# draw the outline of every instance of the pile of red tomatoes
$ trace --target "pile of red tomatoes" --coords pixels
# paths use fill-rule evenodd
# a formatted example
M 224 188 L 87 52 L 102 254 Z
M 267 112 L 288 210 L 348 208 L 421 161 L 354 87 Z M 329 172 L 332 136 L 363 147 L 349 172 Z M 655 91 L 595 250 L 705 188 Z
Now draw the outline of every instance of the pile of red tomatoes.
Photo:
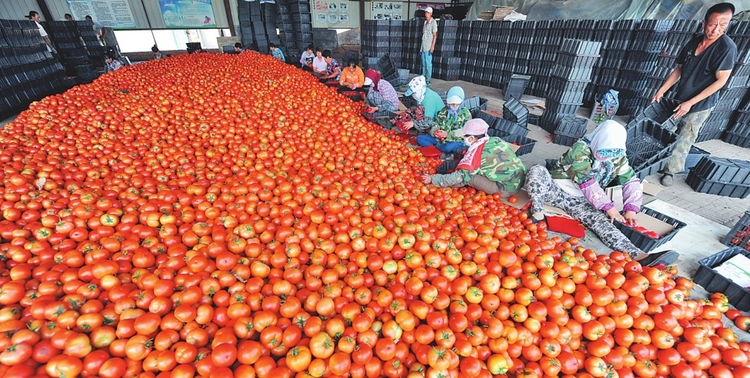
M 693 284 L 672 269 L 644 268 L 618 251 L 606 256 L 576 245 L 577 241 L 548 236 L 544 223 L 533 224 L 525 214 L 491 196 L 468 189 L 438 188 L 418 182 L 418 173 L 433 171 L 439 162 L 406 148 L 403 141 L 363 119 L 361 108 L 296 68 L 254 53 L 238 55 L 195 54 L 135 65 L 36 103 L 0 131 L 0 377 L 54 376 L 157 377 L 485 377 L 507 375 L 514 377 L 748 377 L 748 345 L 721 324 L 728 302 L 719 294 L 707 300 L 689 299 Z

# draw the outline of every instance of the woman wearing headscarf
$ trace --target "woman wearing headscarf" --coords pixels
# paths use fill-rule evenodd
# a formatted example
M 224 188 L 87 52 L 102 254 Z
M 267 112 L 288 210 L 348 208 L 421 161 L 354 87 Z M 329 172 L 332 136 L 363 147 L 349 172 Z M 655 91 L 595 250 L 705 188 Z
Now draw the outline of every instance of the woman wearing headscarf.
M 439 111 L 435 118 L 434 126 L 429 130 L 429 134 L 424 134 L 417 136 L 416 141 L 418 145 L 423 147 L 433 145 L 439 150 L 444 153 L 452 152 L 463 148 L 464 146 L 460 137 L 455 135 L 455 131 L 463 127 L 465 123 L 472 119 L 471 112 L 467 108 L 462 105 L 465 98 L 464 90 L 458 86 L 454 86 L 448 92 L 446 101 L 448 105 Z
M 413 128 L 420 132 L 426 132 L 433 126 L 434 120 L 438 112 L 445 107 L 444 102 L 436 92 L 427 87 L 426 81 L 424 76 L 418 76 L 409 81 L 409 88 L 404 96 L 411 96 L 417 102 L 417 106 L 406 111 L 406 116 L 397 117 L 396 121 L 397 125 L 401 119 L 409 118 L 408 121 L 403 122 L 403 129 L 406 130 Z
M 543 219 L 543 208 L 545 204 L 560 208 L 598 235 L 602 242 L 610 248 L 627 253 L 644 265 L 670 264 L 678 258 L 677 252 L 669 251 L 646 254 L 635 245 L 612 224 L 615 220 L 628 225 L 636 225 L 636 214 L 641 210 L 642 196 L 641 185 L 626 157 L 626 145 L 627 133 L 624 127 L 615 121 L 607 120 L 598 126 L 594 131 L 578 141 L 558 160 L 551 163 L 549 172 L 545 167 L 535 166 L 530 169 L 526 177 L 526 189 L 531 199 L 532 220 L 539 221 Z M 624 215 L 620 214 L 613 202 L 604 192 L 605 187 L 622 185 Z
M 469 186 L 489 194 L 499 193 L 503 197 L 507 197 L 516 193 L 523 185 L 526 172 L 526 168 L 523 163 L 515 154 L 508 143 L 497 137 L 488 137 L 487 132 L 489 126 L 483 119 L 473 119 L 466 122 L 462 128 L 453 132 L 457 137 L 461 138 L 468 149 L 463 158 L 459 162 L 455 172 L 448 174 L 426 175 L 422 176 L 422 181 L 427 184 L 431 183 L 439 187 L 458 187 Z
M 398 96 L 396 91 L 388 81 L 382 79 L 381 74 L 377 71 L 371 68 L 365 72 L 365 86 L 369 86 L 369 90 L 366 96 L 366 102 L 369 107 L 368 112 L 371 113 L 378 111 L 390 111 L 392 112 L 398 110 L 399 104 Z

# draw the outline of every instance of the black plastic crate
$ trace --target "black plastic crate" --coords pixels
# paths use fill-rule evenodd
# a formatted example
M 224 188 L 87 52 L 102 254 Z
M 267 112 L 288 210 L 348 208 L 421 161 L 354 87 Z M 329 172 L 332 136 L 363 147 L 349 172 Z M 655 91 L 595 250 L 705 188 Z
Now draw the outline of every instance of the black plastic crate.
M 394 113 L 390 111 L 375 111 L 377 112 L 369 113 L 363 113 L 364 117 L 370 121 L 373 121 L 379 118 L 383 118 L 392 119 L 395 117 L 395 113 Z
M 558 134 L 553 134 L 552 141 L 555 145 L 556 144 L 567 146 L 571 146 L 580 139 L 576 137 Z
M 666 157 L 650 164 L 642 166 L 635 169 L 634 167 L 635 175 L 639 180 L 643 181 L 647 177 L 658 173 L 662 171 L 669 157 Z
M 708 156 L 699 160 L 694 169 L 699 176 L 710 181 L 716 181 L 744 185 L 750 185 L 750 162 L 742 160 L 722 158 Z
M 528 109 L 514 97 L 510 97 L 510 98 L 506 100 L 503 106 L 503 118 L 510 121 L 525 125 L 528 123 L 528 119 L 529 113 Z
M 601 42 L 593 41 L 587 41 L 579 39 L 564 39 L 560 48 L 561 52 L 569 53 L 574 55 L 583 56 L 598 56 L 601 48 Z
M 746 211 L 743 217 L 739 220 L 722 240 L 722 243 L 730 247 L 735 246 L 739 247 L 747 251 L 750 251 L 750 211 Z
M 702 287 L 710 293 L 720 292 L 727 296 L 731 305 L 742 311 L 750 311 L 750 289 L 742 287 L 720 274 L 714 269 L 733 257 L 739 255 L 750 257 L 750 252 L 739 247 L 732 247 L 707 257 L 699 260 L 699 267 L 693 278 L 694 282 Z
M 746 148 L 750 148 L 750 135 L 742 134 L 737 134 L 730 130 L 725 133 L 723 137 L 723 140 L 728 143 L 742 147 Z
M 696 166 L 703 157 L 710 156 L 710 153 L 698 147 L 693 145 L 690 149 L 685 161 L 685 172 L 684 173 Z
M 511 134 L 500 138 L 507 142 L 521 147 L 515 152 L 516 156 L 520 156 L 525 155 L 532 152 L 534 146 L 537 141 L 526 137 L 521 135 L 515 135 Z
M 575 115 L 578 109 L 583 103 L 563 103 L 550 99 L 545 102 L 545 113 L 563 115 Z
M 645 252 L 649 252 L 672 240 L 679 231 L 686 226 L 686 223 L 646 207 L 642 207 L 641 213 L 653 217 L 674 227 L 674 229 L 665 235 L 655 239 L 637 231 L 630 227 L 619 222 L 614 223 L 617 228 L 638 248 Z
M 560 103 L 582 103 L 588 81 L 576 81 L 558 78 L 553 76 L 549 82 L 548 93 L 546 98 L 554 100 Z
M 507 134 L 514 135 L 522 136 L 524 137 L 528 135 L 529 129 L 524 125 L 504 119 L 498 118 L 492 126 L 492 129 L 496 130 L 501 131 Z
M 686 182 L 695 192 L 723 196 L 733 198 L 741 198 L 743 199 L 750 195 L 750 185 L 742 185 L 708 180 L 696 173 L 695 169 L 690 171 L 687 177 Z
M 627 132 L 626 153 L 629 163 L 635 169 L 648 165 L 656 161 L 667 157 L 671 152 L 675 144 L 680 138 L 677 134 L 661 127 L 658 123 L 648 119 L 646 119 L 628 127 Z
M 567 66 L 557 64 L 553 69 L 550 76 L 557 77 L 567 79 L 573 81 L 583 81 L 587 82 L 590 81 L 593 70 L 593 67 Z
M 507 84 L 504 91 L 504 98 L 507 99 L 513 97 L 520 100 L 526 89 L 532 76 L 523 75 L 519 74 L 512 74 Z
M 556 129 L 555 128 L 554 134 L 564 136 L 573 137 L 577 139 L 581 138 L 585 134 L 587 127 L 587 119 L 579 117 L 571 116 L 565 116 L 559 119 Z
M 560 65 L 572 67 L 587 67 L 589 68 L 594 67 L 598 59 L 598 56 L 586 56 L 576 55 L 560 51 L 557 55 L 556 59 L 556 63 Z
M 464 100 L 463 105 L 471 111 L 476 109 L 481 110 L 487 110 L 488 99 L 477 96 L 475 96 Z

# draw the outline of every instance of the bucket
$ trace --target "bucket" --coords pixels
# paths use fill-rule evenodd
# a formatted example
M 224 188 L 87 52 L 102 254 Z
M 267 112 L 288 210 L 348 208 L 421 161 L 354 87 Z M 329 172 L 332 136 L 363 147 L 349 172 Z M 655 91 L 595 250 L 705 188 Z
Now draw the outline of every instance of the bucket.
M 401 67 L 398 71 L 399 79 L 399 83 L 400 85 L 404 85 L 408 83 L 410 70 L 406 69 L 401 69 Z

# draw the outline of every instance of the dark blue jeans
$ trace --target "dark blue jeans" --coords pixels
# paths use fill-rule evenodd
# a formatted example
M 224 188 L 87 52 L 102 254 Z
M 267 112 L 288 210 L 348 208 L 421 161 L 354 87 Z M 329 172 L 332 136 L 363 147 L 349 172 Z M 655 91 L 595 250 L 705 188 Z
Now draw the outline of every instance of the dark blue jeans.
M 448 142 L 442 143 L 436 138 L 432 136 L 427 134 L 418 135 L 416 139 L 417 144 L 422 147 L 434 145 L 437 149 L 444 153 L 448 153 L 454 151 L 459 150 L 465 145 L 461 142 Z

